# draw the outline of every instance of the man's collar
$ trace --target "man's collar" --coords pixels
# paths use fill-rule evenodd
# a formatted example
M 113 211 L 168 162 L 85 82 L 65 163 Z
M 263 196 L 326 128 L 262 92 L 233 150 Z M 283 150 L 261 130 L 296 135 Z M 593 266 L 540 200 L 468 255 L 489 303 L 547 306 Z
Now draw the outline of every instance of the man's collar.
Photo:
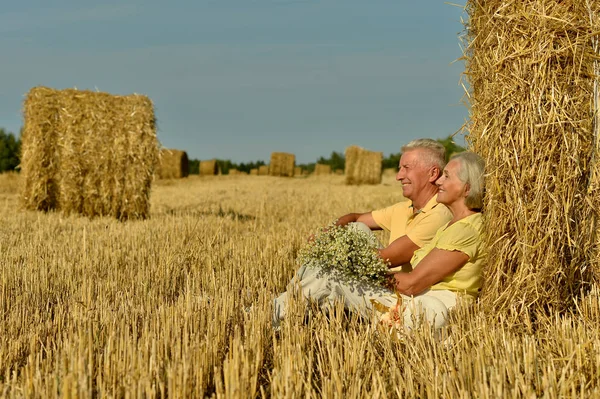
M 429 211 L 434 208 L 438 205 L 437 198 L 437 194 L 431 198 L 423 208 L 417 210 L 416 213 L 417 214 L 422 212 L 425 213 Z M 411 205 L 410 203 L 409 208 L 413 208 L 413 205 L 411 200 Z

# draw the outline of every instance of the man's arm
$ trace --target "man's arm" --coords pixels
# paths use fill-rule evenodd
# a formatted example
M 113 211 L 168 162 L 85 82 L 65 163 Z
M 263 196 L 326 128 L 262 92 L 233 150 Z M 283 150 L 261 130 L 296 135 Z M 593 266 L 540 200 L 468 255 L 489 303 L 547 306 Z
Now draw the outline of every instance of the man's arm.
M 340 226 L 344 226 L 352 222 L 361 222 L 368 226 L 372 230 L 381 230 L 381 228 L 374 220 L 371 212 L 366 213 L 350 213 L 340 217 L 336 222 L 336 225 Z
M 467 263 L 469 259 L 468 255 L 460 251 L 451 251 L 434 248 L 418 265 L 411 273 L 397 273 L 393 275 L 393 282 L 394 286 L 400 293 L 408 296 L 421 294 L 424 291 L 459 269 Z
M 405 235 L 395 240 L 387 247 L 380 250 L 379 251 L 381 258 L 390 263 L 390 267 L 397 267 L 409 263 L 414 253 L 419 247 L 414 243 Z

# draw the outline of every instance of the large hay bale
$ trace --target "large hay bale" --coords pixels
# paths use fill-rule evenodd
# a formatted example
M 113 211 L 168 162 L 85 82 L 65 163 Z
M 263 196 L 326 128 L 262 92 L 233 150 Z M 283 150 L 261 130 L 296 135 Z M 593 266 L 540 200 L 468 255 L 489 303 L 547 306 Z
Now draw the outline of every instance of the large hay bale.
M 260 165 L 258 169 L 258 175 L 261 176 L 265 176 L 269 175 L 269 166 L 267 165 Z
M 187 177 L 189 174 L 189 162 L 187 154 L 185 151 L 170 149 L 162 149 L 160 152 L 160 158 L 159 165 L 155 174 L 160 179 L 175 179 Z
M 90 216 L 113 216 L 120 220 L 146 218 L 149 214 L 149 199 L 151 183 L 159 152 L 156 134 L 153 106 L 149 98 L 140 95 L 118 96 L 97 92 L 70 89 L 56 90 L 44 87 L 37 87 L 30 90 L 24 102 L 24 121 L 21 166 L 24 183 L 21 195 L 21 202 L 26 209 L 47 211 L 53 210 Z
M 250 175 L 258 175 L 258 168 L 252 168 L 250 171 Z
M 314 175 L 319 176 L 323 175 L 327 175 L 331 174 L 331 166 L 326 164 L 318 164 L 318 162 L 315 166 L 314 173 Z
M 217 162 L 214 158 L 213 160 L 200 161 L 199 168 L 199 175 L 202 176 L 212 176 L 220 174 L 220 172 L 219 167 Z
M 591 172 L 597 168 L 600 155 L 593 109 L 597 110 L 598 48 L 600 25 L 600 2 L 567 2 L 540 0 L 508 1 L 481 1 L 469 0 L 466 7 L 470 17 L 467 29 L 466 75 L 470 84 L 471 119 L 467 139 L 472 149 L 484 157 L 487 171 L 485 207 L 485 219 L 490 262 L 484 272 L 483 302 L 489 311 L 522 314 L 532 311 L 563 310 L 573 305 L 573 297 L 588 286 L 593 268 L 598 268 L 598 190 L 592 183 Z
M 383 154 L 382 152 L 377 152 L 369 151 L 357 146 L 349 146 L 345 152 L 345 183 L 350 185 L 363 184 L 380 184 L 382 177 L 381 178 Z
M 277 152 L 273 152 L 271 156 L 269 168 L 269 174 L 273 176 L 294 177 L 295 159 L 295 155 L 290 153 Z

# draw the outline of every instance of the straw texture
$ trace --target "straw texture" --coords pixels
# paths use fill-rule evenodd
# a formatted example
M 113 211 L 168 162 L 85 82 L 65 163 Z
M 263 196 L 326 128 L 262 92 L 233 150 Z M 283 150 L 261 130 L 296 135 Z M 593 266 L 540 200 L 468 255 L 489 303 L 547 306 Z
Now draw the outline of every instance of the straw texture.
M 186 152 L 184 151 L 172 149 L 162 149 L 160 152 L 160 159 L 159 166 L 156 173 L 159 179 L 175 179 L 188 177 L 189 173 L 189 160 Z
M 467 1 L 467 11 L 470 17 L 467 27 L 466 76 L 472 91 L 467 95 L 471 110 L 468 140 L 471 148 L 485 158 L 487 170 L 485 212 L 489 249 L 489 264 L 484 273 L 482 300 L 487 309 L 496 313 L 510 311 L 518 315 L 564 309 L 573 305 L 573 298 L 590 285 L 594 271 L 598 276 L 598 210 L 599 206 L 597 97 L 598 83 L 598 36 L 600 32 L 600 1 L 574 2 L 539 0 L 501 1 Z
M 383 153 L 379 152 L 374 152 L 366 150 L 358 146 L 349 146 L 345 152 L 345 183 L 349 185 L 370 184 L 380 184 L 381 181 Z
M 21 201 L 26 210 L 59 210 L 67 214 L 73 213 L 88 216 L 113 216 L 120 220 L 146 218 L 149 214 L 149 198 L 152 178 L 158 158 L 158 144 L 152 103 L 147 97 L 139 95 L 117 96 L 103 93 L 70 89 L 56 90 L 44 87 L 37 87 L 30 90 L 24 102 L 24 122 L 21 165 L 24 183 L 21 194 Z
M 295 159 L 295 155 L 290 153 L 278 152 L 273 152 L 271 156 L 269 168 L 269 174 L 272 176 L 294 177 Z

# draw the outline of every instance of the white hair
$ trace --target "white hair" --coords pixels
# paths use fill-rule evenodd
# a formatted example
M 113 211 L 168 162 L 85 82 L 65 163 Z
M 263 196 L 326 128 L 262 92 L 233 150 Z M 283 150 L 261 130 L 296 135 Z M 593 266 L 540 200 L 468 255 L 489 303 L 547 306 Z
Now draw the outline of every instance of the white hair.
M 404 153 L 413 150 L 422 150 L 423 156 L 418 160 L 424 163 L 428 166 L 437 166 L 440 171 L 444 168 L 446 151 L 444 146 L 440 143 L 432 139 L 416 139 L 401 147 L 401 152 Z
M 456 160 L 460 163 L 460 168 L 458 172 L 458 178 L 464 183 L 469 185 L 470 189 L 468 196 L 465 199 L 465 203 L 468 208 L 474 210 L 481 210 L 483 206 L 484 184 L 484 171 L 485 163 L 482 157 L 472 152 L 462 152 L 452 156 L 450 160 Z

